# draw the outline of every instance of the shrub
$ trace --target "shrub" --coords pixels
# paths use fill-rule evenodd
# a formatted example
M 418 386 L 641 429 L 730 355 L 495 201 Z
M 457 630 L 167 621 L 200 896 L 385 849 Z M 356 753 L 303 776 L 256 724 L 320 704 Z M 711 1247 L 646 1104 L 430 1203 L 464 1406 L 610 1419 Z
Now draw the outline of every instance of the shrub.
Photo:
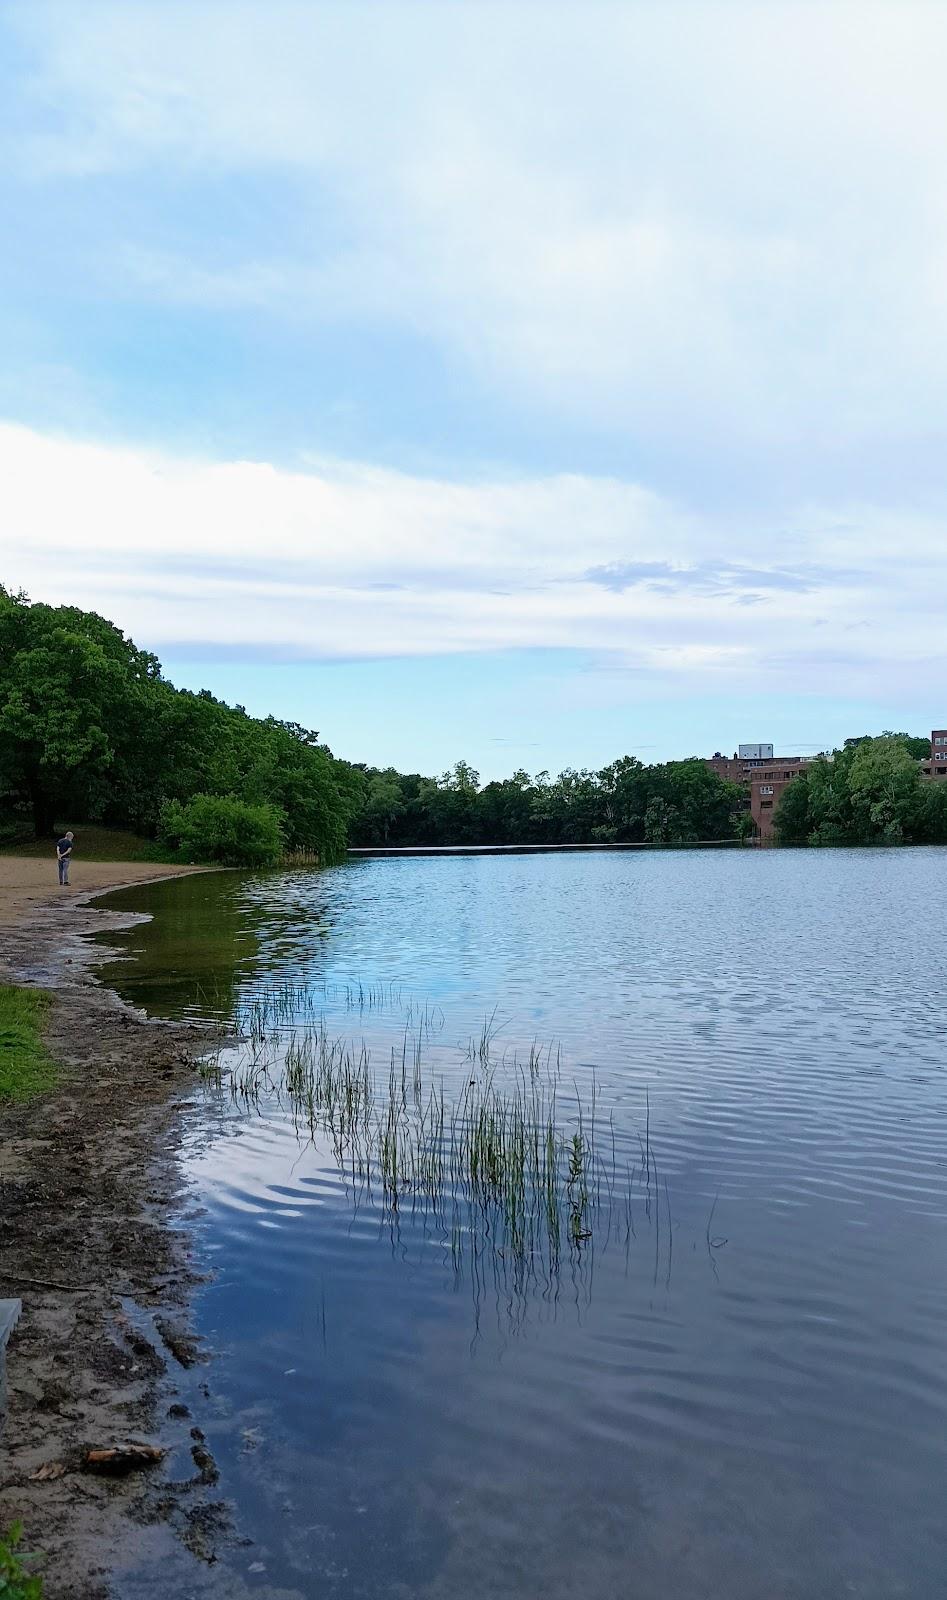
M 232 797 L 197 794 L 185 806 L 175 800 L 165 804 L 161 811 L 158 830 L 160 841 L 183 860 L 253 867 L 265 867 L 277 864 L 283 854 L 285 817 L 278 808 L 269 804 L 251 805 Z

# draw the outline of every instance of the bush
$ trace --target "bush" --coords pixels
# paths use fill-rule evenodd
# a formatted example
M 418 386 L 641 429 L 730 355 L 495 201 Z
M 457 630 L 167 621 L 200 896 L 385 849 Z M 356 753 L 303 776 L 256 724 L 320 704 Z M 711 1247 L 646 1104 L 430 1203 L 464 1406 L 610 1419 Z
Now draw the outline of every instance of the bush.
M 185 806 L 175 800 L 165 804 L 160 813 L 158 832 L 160 841 L 181 859 L 190 862 L 217 862 L 229 865 L 252 867 L 265 867 L 277 864 L 283 854 L 285 817 L 278 808 L 269 804 L 251 805 L 236 798 L 197 794 Z

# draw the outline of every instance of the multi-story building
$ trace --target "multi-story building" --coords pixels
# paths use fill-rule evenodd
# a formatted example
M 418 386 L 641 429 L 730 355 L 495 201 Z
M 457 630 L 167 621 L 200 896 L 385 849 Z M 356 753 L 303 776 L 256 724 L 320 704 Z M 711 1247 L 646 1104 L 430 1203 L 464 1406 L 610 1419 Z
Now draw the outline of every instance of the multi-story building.
M 740 744 L 732 758 L 715 751 L 713 758 L 707 758 L 707 765 L 723 779 L 742 785 L 747 791 L 748 807 L 760 839 L 765 842 L 772 838 L 774 814 L 781 795 L 790 782 L 808 767 L 808 758 L 800 756 L 776 756 L 772 743 Z
M 712 758 L 706 758 L 707 765 L 723 779 L 741 785 L 747 793 L 746 807 L 751 814 L 760 842 L 771 841 L 774 830 L 774 816 L 781 796 L 788 784 L 807 769 L 811 758 L 800 756 L 776 756 L 773 744 L 740 744 L 732 758 L 716 751 Z M 930 756 L 920 762 L 921 780 L 947 781 L 947 728 L 932 731 Z
M 947 730 L 932 730 L 930 758 L 922 760 L 920 769 L 922 780 L 947 780 Z

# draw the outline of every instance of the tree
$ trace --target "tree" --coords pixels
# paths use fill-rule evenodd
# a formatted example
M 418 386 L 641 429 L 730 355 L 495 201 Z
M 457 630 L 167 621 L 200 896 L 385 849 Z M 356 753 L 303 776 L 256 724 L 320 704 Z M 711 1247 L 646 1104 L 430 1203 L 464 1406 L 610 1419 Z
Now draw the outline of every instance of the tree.
M 854 841 L 855 829 L 848 778 L 856 747 L 847 745 L 844 750 L 835 751 L 832 756 L 820 756 L 808 766 L 807 774 L 811 828 L 810 842 L 822 844 L 846 843 Z
M 947 844 L 947 781 L 933 781 L 920 784 L 915 814 L 914 837 L 917 842 L 936 844 Z
M 327 861 L 344 853 L 350 818 L 359 806 L 362 775 L 333 757 L 313 730 L 274 718 L 257 719 L 209 694 L 177 690 L 163 678 L 157 657 L 139 648 L 103 617 L 73 608 L 30 605 L 25 595 L 0 590 L 0 801 L 9 824 L 28 812 L 37 836 L 48 834 L 57 820 L 107 822 L 153 835 L 165 803 L 177 800 L 183 807 L 198 794 L 232 798 L 252 806 L 273 806 L 279 811 L 286 848 L 312 851 Z
M 851 762 L 848 777 L 855 831 L 861 841 L 899 843 L 911 832 L 915 819 L 920 779 L 917 761 L 909 753 L 900 737 L 887 735 L 865 741 L 858 746 Z
M 406 806 L 397 772 L 389 768 L 382 772 L 376 772 L 366 779 L 360 810 L 363 842 L 374 844 L 388 844 L 393 830 L 405 812 Z
M 24 597 L 0 589 L 0 763 L 9 791 L 29 804 L 37 837 L 52 831 L 58 807 L 79 814 L 93 811 L 102 800 L 119 730 L 127 727 L 133 714 L 136 688 L 154 672 L 155 658 L 136 649 L 117 629 L 94 614 L 67 607 L 30 606 Z
M 903 744 L 909 755 L 918 760 L 929 758 L 931 751 L 931 741 L 929 736 L 923 736 L 911 735 L 904 732 L 893 732 L 886 730 L 880 737 L 895 740 Z
M 774 821 L 778 835 L 783 842 L 810 842 L 816 844 L 892 844 L 940 838 L 942 808 L 947 802 L 928 797 L 937 784 L 921 784 L 918 760 L 911 752 L 911 741 L 901 733 L 847 740 L 843 748 L 813 761 L 804 775 L 796 778 L 783 793 Z
M 806 773 L 801 773 L 782 791 L 774 816 L 774 828 L 780 843 L 804 843 L 808 841 L 811 828 L 809 783 Z

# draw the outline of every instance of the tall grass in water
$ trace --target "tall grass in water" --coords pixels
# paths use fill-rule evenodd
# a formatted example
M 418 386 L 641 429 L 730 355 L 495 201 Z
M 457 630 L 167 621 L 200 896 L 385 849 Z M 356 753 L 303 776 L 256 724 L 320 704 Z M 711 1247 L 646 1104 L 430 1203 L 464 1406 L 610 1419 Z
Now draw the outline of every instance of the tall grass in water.
M 555 1272 L 562 1251 L 581 1252 L 601 1229 L 605 1237 L 634 1235 L 631 1194 L 638 1172 L 617 1170 L 614 1130 L 609 1119 L 601 1142 L 594 1078 L 590 1090 L 564 1084 L 559 1052 L 534 1044 L 523 1057 L 507 1052 L 494 1061 L 498 1026 L 495 1012 L 461 1057 L 466 1067 L 461 1088 L 449 1099 L 442 1079 L 427 1069 L 424 1050 L 427 1033 L 439 1020 L 430 1007 L 401 1007 L 410 1018 L 384 1069 L 377 1071 L 365 1044 L 331 1037 L 318 1010 L 319 994 L 289 986 L 254 999 L 239 1016 L 243 1045 L 229 1071 L 230 1093 L 249 1106 L 266 1094 L 288 1103 L 301 1133 L 329 1140 L 340 1171 L 353 1186 L 377 1196 L 386 1217 L 395 1222 L 407 1212 L 437 1225 L 456 1265 L 487 1236 L 495 1254 L 520 1276 Z M 650 1202 L 655 1177 L 648 1132 L 640 1172 Z M 367 1003 L 395 1003 L 390 992 L 350 990 L 356 1009 Z

